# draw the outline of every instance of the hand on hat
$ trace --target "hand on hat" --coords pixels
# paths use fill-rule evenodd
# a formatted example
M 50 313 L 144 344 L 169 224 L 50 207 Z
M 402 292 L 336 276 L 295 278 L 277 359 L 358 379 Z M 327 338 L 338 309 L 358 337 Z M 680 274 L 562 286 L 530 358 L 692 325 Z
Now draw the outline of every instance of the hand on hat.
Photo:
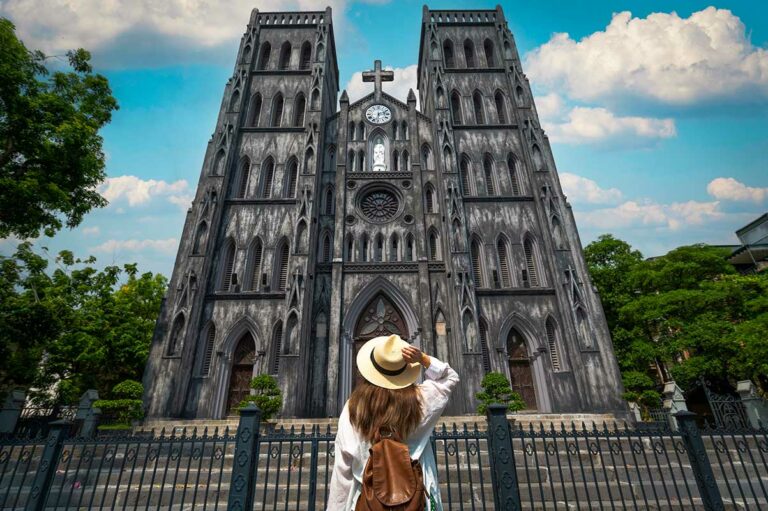
M 419 363 L 426 368 L 428 368 L 430 364 L 430 359 L 428 355 L 427 355 L 417 348 L 413 346 L 405 346 L 402 350 L 403 359 L 408 363 Z

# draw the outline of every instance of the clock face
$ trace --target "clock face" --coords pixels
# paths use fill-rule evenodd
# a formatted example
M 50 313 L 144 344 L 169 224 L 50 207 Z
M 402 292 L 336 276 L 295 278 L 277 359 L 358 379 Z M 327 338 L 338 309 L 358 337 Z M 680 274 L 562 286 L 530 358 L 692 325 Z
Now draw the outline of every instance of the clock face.
M 385 106 L 380 104 L 376 104 L 368 108 L 366 112 L 366 117 L 369 122 L 376 124 L 382 124 L 387 122 L 391 120 L 392 116 L 391 112 L 389 108 Z

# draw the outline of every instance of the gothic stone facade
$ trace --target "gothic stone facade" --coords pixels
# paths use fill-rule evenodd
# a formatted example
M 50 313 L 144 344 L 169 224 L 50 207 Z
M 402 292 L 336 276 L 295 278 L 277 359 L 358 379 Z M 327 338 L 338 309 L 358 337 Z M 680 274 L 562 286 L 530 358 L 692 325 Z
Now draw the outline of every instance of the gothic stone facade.
M 419 110 L 412 90 L 405 103 L 380 91 L 391 73 L 374 70 L 375 92 L 351 104 L 345 92 L 338 98 L 338 72 L 331 12 L 252 13 L 205 157 L 193 206 L 188 211 L 171 281 L 157 324 L 145 375 L 147 413 L 152 417 L 222 418 L 249 392 L 249 378 L 261 373 L 276 374 L 284 397 L 283 416 L 318 417 L 338 415 L 356 381 L 354 358 L 357 347 L 371 337 L 393 331 L 454 366 L 463 378 L 448 410 L 452 414 L 473 413 L 482 376 L 490 370 L 506 374 L 529 408 L 544 412 L 617 411 L 624 407 L 620 377 L 599 298 L 590 282 L 572 212 L 563 194 L 547 138 L 542 130 L 514 41 L 500 9 L 479 11 L 432 11 L 424 7 L 418 65 Z M 365 115 L 373 104 L 385 106 L 390 116 Z

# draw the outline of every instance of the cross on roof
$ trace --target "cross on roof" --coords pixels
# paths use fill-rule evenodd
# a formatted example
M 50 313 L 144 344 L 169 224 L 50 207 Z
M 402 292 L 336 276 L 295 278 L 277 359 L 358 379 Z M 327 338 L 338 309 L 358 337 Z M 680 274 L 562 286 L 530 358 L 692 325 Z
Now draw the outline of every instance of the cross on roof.
M 379 99 L 381 97 L 382 83 L 384 81 L 394 81 L 394 71 L 383 71 L 381 68 L 381 60 L 374 60 L 374 70 L 362 72 L 363 82 L 374 82 L 374 95 L 375 99 Z

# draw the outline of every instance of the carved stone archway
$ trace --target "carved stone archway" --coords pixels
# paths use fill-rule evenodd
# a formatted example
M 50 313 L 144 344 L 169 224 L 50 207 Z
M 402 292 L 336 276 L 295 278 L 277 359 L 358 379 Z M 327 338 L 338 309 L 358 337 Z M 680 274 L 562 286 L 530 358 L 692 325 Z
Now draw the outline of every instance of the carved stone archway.
M 367 305 L 357 321 L 353 335 L 354 347 L 352 361 L 356 361 L 358 351 L 363 344 L 372 338 L 396 334 L 405 339 L 409 338 L 408 329 L 401 313 L 385 294 L 379 292 Z M 361 381 L 362 377 L 355 367 L 352 389 Z
M 507 356 L 510 379 L 510 383 L 512 390 L 520 394 L 528 410 L 538 410 L 531 360 L 526 344 L 525 340 L 522 335 L 517 329 L 512 327 L 507 335 Z
M 249 332 L 245 332 L 240 338 L 233 354 L 229 383 L 227 394 L 227 405 L 226 410 L 228 414 L 234 414 L 238 404 L 250 394 L 250 382 L 254 375 L 255 350 L 256 346 L 253 338 Z

